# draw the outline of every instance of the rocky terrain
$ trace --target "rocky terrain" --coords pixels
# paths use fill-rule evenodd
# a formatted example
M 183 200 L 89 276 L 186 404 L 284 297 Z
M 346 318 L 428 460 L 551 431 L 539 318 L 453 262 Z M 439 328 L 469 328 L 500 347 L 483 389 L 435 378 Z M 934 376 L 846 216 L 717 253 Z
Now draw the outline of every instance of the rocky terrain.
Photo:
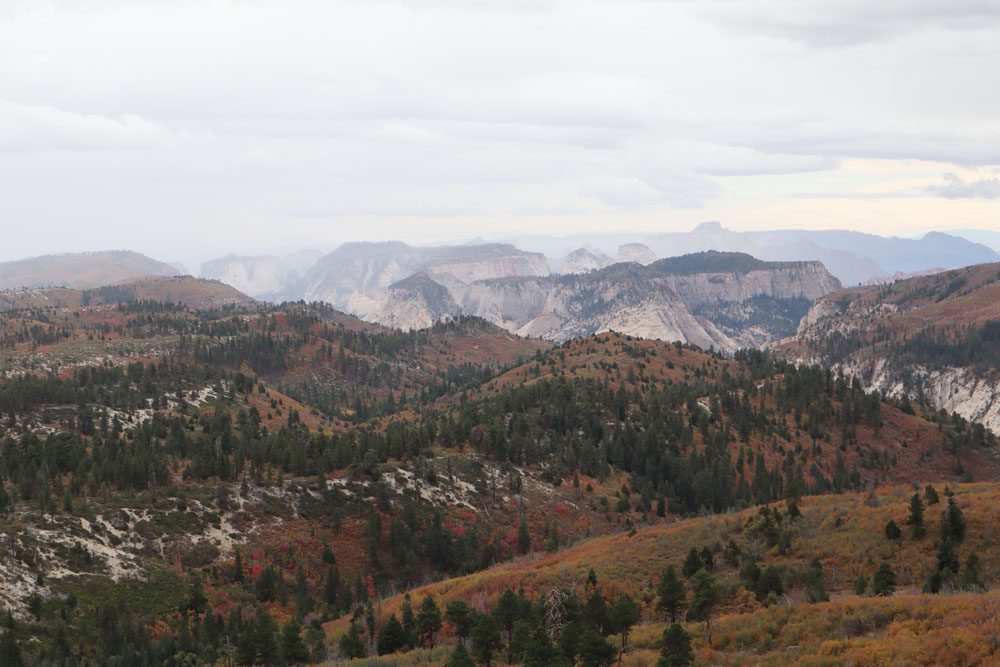
M 549 274 L 548 262 L 542 254 L 525 252 L 507 244 L 487 244 L 463 246 L 415 247 L 399 242 L 380 243 L 348 243 L 320 259 L 306 274 L 294 293 L 286 294 L 286 298 L 303 298 L 308 301 L 323 301 L 363 318 L 372 319 L 389 296 L 389 286 L 416 273 L 423 272 L 442 282 L 463 284 L 479 280 L 509 276 L 545 276 Z
M 1000 379 L 996 372 L 1000 355 L 1000 264 L 985 264 L 879 285 L 834 292 L 817 301 L 800 323 L 794 340 L 783 344 L 784 353 L 803 361 L 823 363 L 859 379 L 865 386 L 896 397 L 906 396 L 982 423 L 995 430 L 1000 429 Z
M 646 266 L 626 262 L 580 275 L 509 278 L 476 281 L 470 284 L 443 281 L 427 274 L 389 286 L 389 297 L 381 303 L 372 320 L 404 328 L 416 328 L 447 315 L 467 314 L 481 317 L 518 334 L 558 341 L 608 330 L 667 341 L 680 341 L 731 352 L 741 347 L 762 345 L 792 333 L 811 301 L 841 286 L 819 263 L 769 263 L 735 253 L 706 253 L 661 260 Z

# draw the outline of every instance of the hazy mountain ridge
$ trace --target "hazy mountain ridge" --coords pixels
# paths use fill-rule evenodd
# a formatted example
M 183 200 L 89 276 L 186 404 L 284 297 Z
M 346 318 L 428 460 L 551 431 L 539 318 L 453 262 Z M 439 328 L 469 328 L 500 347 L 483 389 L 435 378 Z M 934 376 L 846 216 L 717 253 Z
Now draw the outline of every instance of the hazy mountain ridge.
M 0 311 L 34 308 L 74 308 L 83 306 L 113 305 L 138 301 L 148 301 L 181 304 L 193 309 L 204 309 L 235 305 L 249 305 L 255 303 L 252 298 L 222 282 L 185 276 L 150 276 L 92 288 L 78 289 L 60 287 L 42 288 L 27 288 L 0 290 Z
M 322 258 L 305 275 L 297 291 L 298 297 L 311 301 L 325 301 L 339 308 L 363 317 L 371 317 L 388 296 L 388 286 L 420 271 L 460 283 L 511 275 L 544 276 L 550 274 L 546 258 L 539 253 L 526 252 L 506 244 L 487 244 L 466 246 L 415 247 L 399 242 L 380 243 L 348 243 Z
M 176 268 L 137 252 L 126 250 L 115 250 L 42 256 L 0 263 L 0 289 L 7 289 L 64 286 L 74 288 L 84 288 L 101 286 L 146 276 L 177 276 Z
M 200 277 L 221 281 L 255 298 L 266 298 L 283 293 L 294 288 L 309 268 L 319 260 L 322 255 L 319 251 L 304 250 L 284 257 L 272 256 L 245 256 L 231 255 L 206 262 L 201 266 Z
M 436 316 L 465 314 L 478 316 L 518 334 L 558 341 L 609 330 L 649 338 L 683 342 L 730 351 L 749 345 L 762 345 L 792 332 L 811 301 L 841 286 L 818 262 L 770 263 L 736 253 L 706 253 L 655 262 L 649 266 L 625 262 L 580 275 L 512 277 L 462 284 L 446 283 L 448 297 L 441 290 L 442 285 L 431 276 L 390 286 L 389 295 L 371 319 L 403 328 L 418 328 Z

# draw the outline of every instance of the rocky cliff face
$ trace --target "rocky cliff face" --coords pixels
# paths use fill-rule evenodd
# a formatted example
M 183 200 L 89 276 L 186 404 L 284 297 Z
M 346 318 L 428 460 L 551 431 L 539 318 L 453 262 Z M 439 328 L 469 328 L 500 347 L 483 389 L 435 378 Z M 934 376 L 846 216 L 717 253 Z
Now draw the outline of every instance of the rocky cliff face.
M 559 341 L 609 330 L 647 338 L 684 342 L 729 351 L 750 345 L 762 345 L 791 334 L 811 300 L 840 284 L 817 263 L 771 264 L 736 254 L 705 253 L 687 260 L 682 274 L 675 265 L 655 263 L 647 268 L 634 263 L 618 264 L 582 275 L 512 277 L 471 282 L 441 281 L 435 276 L 423 276 L 419 295 L 414 293 L 408 281 L 391 286 L 390 296 L 371 317 L 376 322 L 409 328 L 423 326 L 431 313 L 476 315 L 521 335 Z M 449 292 L 450 302 L 438 292 L 430 296 L 426 280 L 431 278 Z
M 219 281 L 255 298 L 276 298 L 293 288 L 309 267 L 317 261 L 320 256 L 320 252 L 305 250 L 282 258 L 275 256 L 239 256 L 233 255 L 205 262 L 200 269 L 200 277 Z
M 420 316 L 408 323 L 395 309 L 401 308 L 400 291 L 394 296 L 390 294 L 389 286 L 422 271 L 441 283 L 460 285 L 480 280 L 514 276 L 542 276 L 550 274 L 544 255 L 525 252 L 506 244 L 490 244 L 417 248 L 398 242 L 384 243 L 348 243 L 323 258 L 308 271 L 302 282 L 299 292 L 307 301 L 326 301 L 339 308 L 367 319 L 391 321 L 406 324 L 406 328 L 417 327 Z
M 787 356 L 803 362 L 823 364 L 857 379 L 866 387 L 897 397 L 926 400 L 932 407 L 953 412 L 982 423 L 995 431 L 1000 430 L 1000 380 L 994 360 L 1000 353 L 1000 339 L 989 333 L 1000 319 L 1000 264 L 985 264 L 892 283 L 834 292 L 816 301 L 802 320 L 793 339 L 780 348 Z

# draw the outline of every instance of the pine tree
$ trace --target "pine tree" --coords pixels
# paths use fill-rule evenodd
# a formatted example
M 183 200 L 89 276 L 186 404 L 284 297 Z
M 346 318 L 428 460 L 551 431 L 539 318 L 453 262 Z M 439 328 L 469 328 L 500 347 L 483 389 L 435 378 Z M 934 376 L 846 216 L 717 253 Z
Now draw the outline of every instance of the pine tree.
M 821 563 L 815 558 L 811 563 L 806 575 L 806 596 L 808 601 L 812 603 L 829 601 L 829 596 L 825 589 L 823 571 Z
M 661 641 L 660 658 L 656 667 L 686 667 L 692 664 L 694 660 L 694 656 L 691 646 L 690 637 L 680 624 L 673 622 L 664 630 Z
M 394 653 L 406 647 L 406 642 L 407 638 L 402 625 L 396 616 L 392 614 L 382 626 L 378 633 L 376 646 L 379 655 L 386 655 Z
M 419 612 L 416 619 L 417 630 L 422 644 L 434 649 L 434 636 L 442 628 L 442 615 L 437 605 L 432 597 L 428 595 L 424 598 Z
M 881 596 L 890 596 L 896 591 L 896 575 L 892 568 L 887 562 L 883 562 L 876 570 L 872 579 L 872 591 L 874 595 Z
M 905 523 L 911 527 L 911 534 L 913 538 L 918 539 L 924 536 L 926 533 L 924 522 L 924 508 L 923 503 L 919 495 L 915 493 L 911 498 L 909 510 L 909 515 Z
M 581 637 L 579 651 L 579 661 L 580 667 L 607 667 L 613 663 L 617 653 L 612 645 L 604 639 L 595 627 L 589 625 L 584 631 Z
M 15 667 L 23 667 L 24 663 L 20 649 L 14 637 L 14 632 L 12 627 L 7 627 L 0 636 L 0 665 Z
M 415 615 L 412 608 L 410 593 L 405 593 L 401 609 L 402 625 L 404 631 L 406 646 L 411 648 L 416 645 L 417 637 L 417 632 Z
M 971 552 L 968 557 L 965 568 L 963 571 L 959 582 L 962 589 L 970 591 L 983 591 L 985 588 L 980 579 L 979 570 L 980 563 L 979 558 L 975 552 Z
M 937 546 L 937 570 L 943 573 L 946 571 L 954 574 L 958 572 L 959 568 L 959 561 L 954 549 L 953 543 L 949 534 L 945 533 L 938 541 Z
M 343 656 L 347 658 L 360 658 L 365 657 L 367 653 L 364 642 L 361 636 L 361 630 L 355 619 L 352 619 L 347 633 L 342 636 L 339 641 L 340 650 Z
M 472 659 L 463 643 L 458 643 L 445 666 L 446 667 L 476 667 L 475 663 Z
M 854 586 L 854 593 L 859 596 L 865 595 L 868 589 L 869 582 L 867 576 L 863 573 L 859 573 L 858 577 L 855 581 Z
M 539 624 L 534 629 L 529 640 L 524 657 L 524 667 L 558 667 L 565 664 L 565 660 L 557 648 L 551 641 L 543 626 Z
M 714 577 L 703 569 L 695 574 L 691 581 L 692 598 L 688 606 L 687 617 L 689 621 L 705 621 L 708 633 L 708 643 L 711 647 L 711 616 L 720 600 L 721 594 L 719 587 Z
M 894 520 L 890 519 L 886 525 L 884 531 L 886 538 L 890 540 L 897 540 L 901 538 L 902 534 L 900 529 L 896 524 Z
M 517 537 L 517 550 L 519 554 L 527 554 L 531 549 L 531 537 L 529 528 L 525 517 L 522 515 L 519 522 Z
M 471 634 L 471 640 L 474 654 L 479 663 L 486 667 L 490 667 L 494 655 L 501 645 L 501 639 L 496 622 L 491 614 L 481 614 Z
M 632 627 L 639 621 L 639 610 L 632 598 L 626 594 L 624 594 L 618 597 L 611 611 L 611 624 L 614 629 L 621 637 L 621 652 L 624 653 L 627 648 L 629 634 Z
M 292 665 L 298 665 L 311 662 L 311 657 L 301 637 L 301 626 L 295 619 L 291 619 L 282 629 L 280 639 L 280 654 L 285 664 Z
M 455 633 L 461 642 L 468 638 L 473 626 L 475 613 L 473 609 L 463 601 L 459 600 L 454 600 L 448 603 L 445 613 L 445 617 L 455 628 Z
M 946 533 L 954 544 L 961 544 L 964 540 L 966 529 L 963 513 L 955 501 L 953 496 L 949 496 L 947 503 L 947 509 L 942 519 L 942 533 Z
M 691 547 L 685 560 L 682 566 L 682 573 L 684 577 L 689 578 L 705 567 L 696 548 Z
M 940 499 L 938 494 L 934 488 L 934 487 L 929 484 L 925 487 L 925 497 L 927 506 L 933 505 L 938 503 Z

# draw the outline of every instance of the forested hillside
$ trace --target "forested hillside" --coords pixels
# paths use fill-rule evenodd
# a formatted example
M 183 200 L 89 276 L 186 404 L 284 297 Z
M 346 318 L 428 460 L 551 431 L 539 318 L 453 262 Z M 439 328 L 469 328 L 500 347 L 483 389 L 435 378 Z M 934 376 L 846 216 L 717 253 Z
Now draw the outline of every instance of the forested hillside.
M 686 346 L 605 333 L 559 345 L 518 338 L 479 319 L 462 318 L 409 334 L 378 327 L 318 305 L 242 303 L 202 309 L 105 293 L 85 305 L 12 308 L 0 314 L 0 367 L 0 603 L 8 613 L 0 658 L 14 664 L 294 664 L 389 654 L 441 664 L 451 659 L 539 664 L 608 664 L 624 646 L 629 661 L 649 660 L 661 630 L 655 581 L 664 568 L 675 563 L 680 585 L 718 598 L 671 632 L 705 661 L 729 660 L 702 633 L 700 623 L 737 604 L 771 615 L 788 591 L 797 605 L 809 586 L 837 592 L 897 551 L 899 586 L 914 586 L 934 574 L 938 591 L 992 581 L 996 569 L 979 500 L 994 487 L 958 485 L 999 479 L 994 434 L 959 417 L 864 392 L 858 383 L 817 367 L 791 365 L 760 351 L 728 358 Z M 938 506 L 927 513 L 924 537 L 898 508 L 908 497 L 902 483 L 923 485 L 934 482 L 943 508 L 954 514 L 944 486 L 955 490 L 981 565 L 968 566 L 972 543 L 954 533 L 932 568 Z M 551 595 L 560 599 L 560 631 L 532 632 Z M 849 527 L 853 542 L 829 541 L 830 520 Z M 874 536 L 857 529 L 853 519 L 879 523 Z M 889 518 L 904 537 L 890 537 Z M 749 643 L 761 656 L 773 647 Z

